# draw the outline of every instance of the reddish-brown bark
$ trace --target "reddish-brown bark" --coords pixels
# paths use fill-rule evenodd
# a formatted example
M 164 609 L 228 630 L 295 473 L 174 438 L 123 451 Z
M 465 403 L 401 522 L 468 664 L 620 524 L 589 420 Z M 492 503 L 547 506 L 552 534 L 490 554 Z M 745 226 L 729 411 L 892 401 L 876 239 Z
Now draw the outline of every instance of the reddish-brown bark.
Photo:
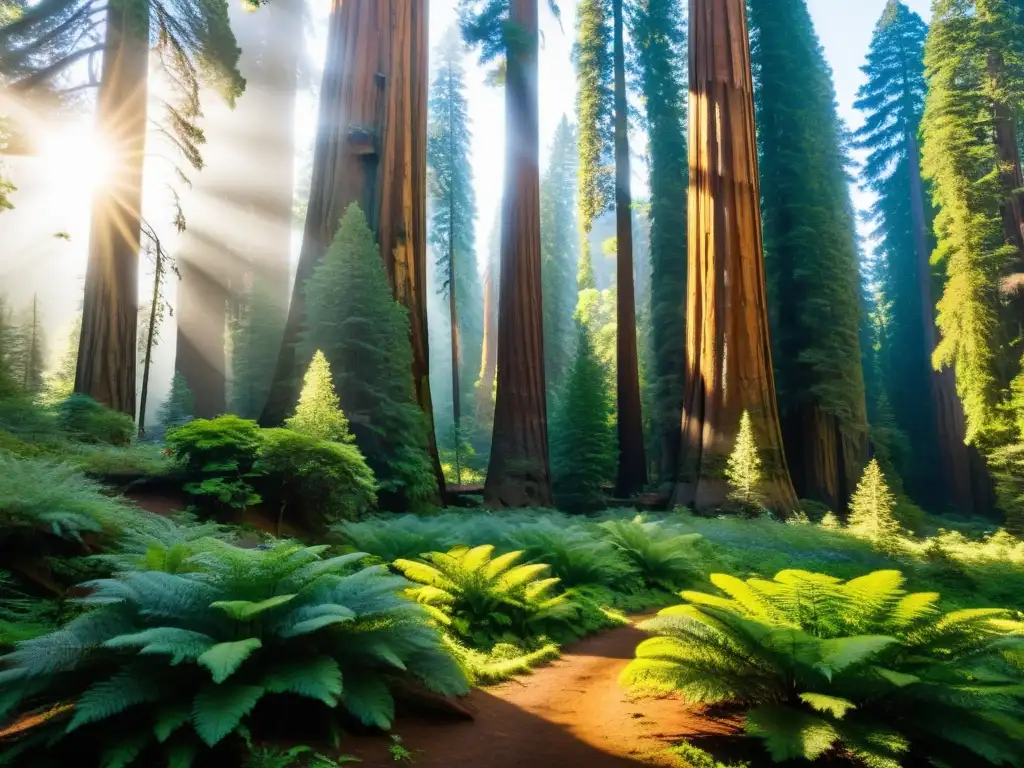
M 491 451 L 484 498 L 490 506 L 551 506 L 552 500 L 549 465 L 543 342 L 539 195 L 538 58 L 538 0 L 511 0 L 510 20 L 518 28 L 514 44 L 507 53 L 506 92 L 506 150 L 504 199 L 502 203 L 501 264 L 497 358 L 497 390 Z
M 686 346 L 686 387 L 683 407 L 680 475 L 672 501 L 704 508 L 720 504 L 729 492 L 722 473 L 734 443 L 743 410 L 750 412 L 764 469 L 763 495 L 769 507 L 784 513 L 796 507 L 796 499 L 783 450 L 775 393 L 768 329 L 750 52 L 744 0 L 690 0 L 690 76 L 689 141 L 690 163 Z
M 409 309 L 414 381 L 417 400 L 430 421 L 429 440 L 435 475 L 443 483 L 434 435 L 428 371 L 425 287 L 426 254 L 426 139 L 428 72 L 427 3 L 417 0 L 335 0 L 329 23 L 327 61 L 323 76 L 313 174 L 302 247 L 283 342 L 269 399 L 260 420 L 265 425 L 281 423 L 296 401 L 300 374 L 295 345 L 305 313 L 303 287 L 329 246 L 345 208 L 353 201 L 360 203 L 378 237 L 382 258 L 396 299 Z
M 146 9 L 140 13 L 129 5 L 110 3 L 106 13 L 106 45 L 97 104 L 97 131 L 109 146 L 115 161 L 106 182 L 95 189 L 92 205 L 89 252 L 85 281 L 82 328 L 74 390 L 92 397 L 106 406 L 134 416 L 136 408 L 136 342 L 138 307 L 138 267 L 141 221 L 142 179 L 147 120 L 148 72 L 148 21 Z
M 629 149 L 622 0 L 614 0 L 614 49 L 615 117 L 614 132 L 616 179 L 617 287 L 617 396 L 618 462 L 616 497 L 628 498 L 642 489 L 646 481 L 646 465 L 639 382 L 634 284 L 633 229 L 630 182 L 631 178 Z

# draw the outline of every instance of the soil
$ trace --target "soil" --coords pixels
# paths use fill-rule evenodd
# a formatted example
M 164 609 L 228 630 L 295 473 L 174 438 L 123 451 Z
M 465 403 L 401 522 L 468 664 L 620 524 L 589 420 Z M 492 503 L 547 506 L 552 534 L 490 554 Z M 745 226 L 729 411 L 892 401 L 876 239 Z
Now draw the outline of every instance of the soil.
M 568 648 L 561 659 L 528 675 L 496 686 L 472 691 L 464 702 L 476 714 L 473 721 L 447 722 L 421 715 L 400 715 L 393 729 L 419 768 L 610 768 L 641 765 L 680 766 L 663 751 L 682 740 L 726 739 L 736 734 L 737 721 L 717 718 L 674 697 L 633 699 L 618 685 L 618 677 L 645 635 L 630 625 L 584 640 Z M 392 743 L 389 734 L 351 737 L 343 742 L 343 752 L 359 757 L 367 768 L 399 765 L 388 750 Z

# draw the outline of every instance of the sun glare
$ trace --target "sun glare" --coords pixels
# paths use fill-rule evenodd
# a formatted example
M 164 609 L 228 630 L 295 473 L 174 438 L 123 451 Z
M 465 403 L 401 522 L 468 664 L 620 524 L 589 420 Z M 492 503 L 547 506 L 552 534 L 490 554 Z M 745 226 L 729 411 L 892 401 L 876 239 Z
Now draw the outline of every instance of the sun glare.
M 84 127 L 80 125 L 46 135 L 42 143 L 41 154 L 50 170 L 70 186 L 90 188 L 101 186 L 108 181 L 113 167 L 113 155 L 106 143 L 95 134 L 91 127 Z

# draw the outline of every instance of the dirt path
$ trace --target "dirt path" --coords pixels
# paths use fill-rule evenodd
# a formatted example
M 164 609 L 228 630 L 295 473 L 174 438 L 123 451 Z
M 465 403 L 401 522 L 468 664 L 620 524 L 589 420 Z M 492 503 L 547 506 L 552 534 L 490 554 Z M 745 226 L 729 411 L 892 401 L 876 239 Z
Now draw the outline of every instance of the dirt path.
M 699 711 L 673 698 L 631 701 L 617 680 L 644 635 L 632 627 L 623 627 L 584 640 L 570 647 L 560 660 L 527 676 L 469 694 L 468 704 L 476 714 L 473 722 L 443 722 L 416 717 L 399 718 L 393 732 L 401 735 L 402 745 L 414 753 L 415 765 L 424 768 L 609 768 L 642 765 L 678 765 L 657 754 L 687 736 L 731 733 L 731 724 L 704 718 Z M 344 751 L 362 759 L 362 765 L 372 768 L 398 765 L 388 750 L 389 736 L 353 737 L 344 743 Z

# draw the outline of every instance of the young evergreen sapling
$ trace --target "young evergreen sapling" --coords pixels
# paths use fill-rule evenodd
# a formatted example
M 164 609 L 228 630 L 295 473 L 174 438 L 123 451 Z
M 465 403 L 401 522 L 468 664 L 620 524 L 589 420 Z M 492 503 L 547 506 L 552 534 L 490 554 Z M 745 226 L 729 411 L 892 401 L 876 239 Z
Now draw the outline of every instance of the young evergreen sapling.
M 285 422 L 289 429 L 316 439 L 345 443 L 353 441 L 348 422 L 340 407 L 340 402 L 335 390 L 328 361 L 322 351 L 317 350 L 306 372 L 303 387 L 295 414 Z

